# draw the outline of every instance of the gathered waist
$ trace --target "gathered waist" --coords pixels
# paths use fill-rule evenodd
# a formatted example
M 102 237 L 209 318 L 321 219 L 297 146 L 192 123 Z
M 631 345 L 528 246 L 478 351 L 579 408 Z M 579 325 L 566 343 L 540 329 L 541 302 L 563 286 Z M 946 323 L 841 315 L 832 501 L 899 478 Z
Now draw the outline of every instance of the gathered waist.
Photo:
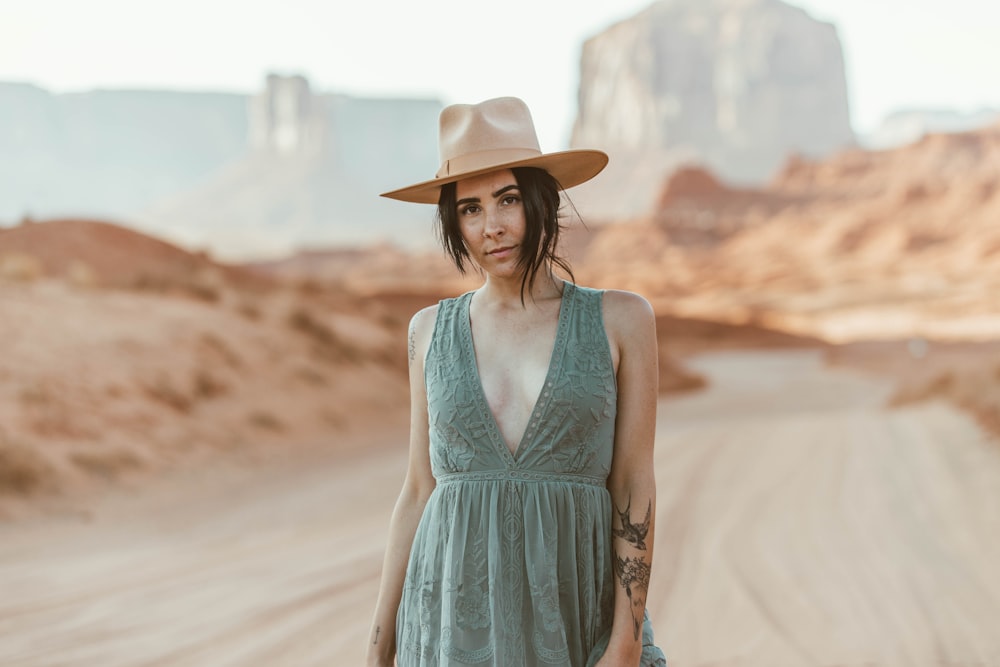
M 606 487 L 606 479 L 601 477 L 555 472 L 537 472 L 512 469 L 514 470 L 504 470 L 442 473 L 435 476 L 438 484 L 443 484 L 468 481 L 508 481 L 532 483 L 549 482 L 573 484 L 600 487 Z

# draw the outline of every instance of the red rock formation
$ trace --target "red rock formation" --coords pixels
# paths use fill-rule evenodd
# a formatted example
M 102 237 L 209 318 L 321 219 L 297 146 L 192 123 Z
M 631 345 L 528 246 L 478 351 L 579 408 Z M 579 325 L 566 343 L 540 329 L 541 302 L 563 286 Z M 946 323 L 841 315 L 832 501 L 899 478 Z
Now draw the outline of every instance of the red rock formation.
M 595 283 L 636 288 L 654 298 L 671 298 L 672 307 L 709 316 L 739 319 L 765 312 L 785 326 L 823 332 L 836 339 L 858 335 L 902 335 L 917 334 L 984 336 L 1000 332 L 1000 303 L 993 296 L 1000 285 L 1000 186 L 1000 125 L 971 133 L 932 135 L 910 146 L 887 151 L 848 150 L 820 162 L 792 157 L 771 184 L 758 190 L 738 190 L 714 181 L 709 173 L 681 170 L 665 183 L 656 209 L 650 215 L 628 223 L 601 226 L 589 244 L 582 262 Z
M 12 228 L 0 228 L 0 259 L 13 257 L 30 258 L 40 267 L 41 276 L 64 277 L 78 283 L 122 287 L 152 287 L 201 281 L 205 283 L 235 281 L 246 285 L 257 284 L 262 281 L 245 270 L 215 262 L 207 254 L 191 252 L 176 245 L 117 224 L 94 220 L 57 219 L 43 222 L 26 222 Z

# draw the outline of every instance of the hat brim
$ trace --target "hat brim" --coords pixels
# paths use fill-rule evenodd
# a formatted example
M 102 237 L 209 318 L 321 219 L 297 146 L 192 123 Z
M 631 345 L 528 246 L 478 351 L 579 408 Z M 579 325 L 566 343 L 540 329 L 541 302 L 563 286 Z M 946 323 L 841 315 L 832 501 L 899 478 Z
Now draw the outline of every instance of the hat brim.
M 602 151 L 587 149 L 575 149 L 545 154 L 529 158 L 491 165 L 477 169 L 433 179 L 406 187 L 383 193 L 380 196 L 402 201 L 417 203 L 438 204 L 441 186 L 467 178 L 499 170 L 520 167 L 535 167 L 544 169 L 555 178 L 564 190 L 586 182 L 602 171 L 608 162 L 608 155 Z

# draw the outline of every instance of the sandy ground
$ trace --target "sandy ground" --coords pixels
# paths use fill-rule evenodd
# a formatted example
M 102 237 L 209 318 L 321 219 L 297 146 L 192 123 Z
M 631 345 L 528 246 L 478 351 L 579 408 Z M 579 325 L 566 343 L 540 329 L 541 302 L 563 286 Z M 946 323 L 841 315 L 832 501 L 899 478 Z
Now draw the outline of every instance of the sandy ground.
M 887 411 L 883 407 L 893 388 L 886 382 L 824 365 L 820 350 L 713 353 L 692 358 L 690 365 L 711 380 L 706 392 L 662 401 L 657 452 L 658 524 L 650 614 L 671 666 L 1000 666 L 1000 449 L 966 416 L 938 401 Z M 390 424 L 351 459 L 311 458 L 269 468 L 267 474 L 234 468 L 156 484 L 137 495 L 123 488 L 87 512 L 0 525 L 0 662 L 4 667 L 258 665 L 299 667 L 360 664 L 392 504 L 404 469 L 403 426 Z

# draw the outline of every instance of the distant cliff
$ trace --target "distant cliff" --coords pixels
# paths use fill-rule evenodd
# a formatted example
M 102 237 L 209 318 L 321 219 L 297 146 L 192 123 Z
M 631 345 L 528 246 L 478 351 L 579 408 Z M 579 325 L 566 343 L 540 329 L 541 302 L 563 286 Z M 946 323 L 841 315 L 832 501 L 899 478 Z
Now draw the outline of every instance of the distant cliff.
M 761 184 L 771 177 L 791 153 L 818 157 L 853 144 L 842 50 L 835 26 L 812 19 L 802 10 L 776 0 L 659 0 L 638 14 L 587 40 L 582 49 L 578 115 L 571 140 L 575 147 L 592 146 L 607 149 L 613 158 L 607 175 L 587 191 L 588 209 L 611 212 L 646 211 L 665 172 L 683 163 L 700 163 L 733 183 Z
M 27 214 L 35 216 L 83 215 L 126 216 L 158 198 L 191 187 L 221 165 L 246 151 L 248 126 L 245 95 L 218 93 L 187 93 L 163 91 L 98 91 L 57 95 L 30 84 L 0 83 L 0 220 L 13 221 Z
M 222 257 L 278 254 L 309 243 L 366 242 L 381 236 L 427 237 L 432 211 L 379 199 L 378 193 L 425 177 L 437 168 L 437 146 L 432 132 L 442 105 L 437 100 L 367 99 L 313 91 L 304 77 L 271 75 L 257 95 L 156 91 L 101 91 L 56 95 L 30 84 L 0 83 L 0 225 L 25 217 L 87 216 L 117 219 L 190 245 L 207 248 Z
M 438 158 L 435 135 L 426 128 L 435 128 L 442 105 L 436 100 L 402 99 L 367 99 L 312 91 L 305 78 L 270 76 L 265 90 L 248 100 L 251 148 L 194 187 L 160 200 L 140 213 L 138 219 L 145 227 L 170 229 L 173 238 L 190 246 L 213 248 L 220 258 L 277 257 L 308 245 L 363 244 L 386 238 L 405 246 L 432 244 L 431 224 L 433 209 L 380 198 L 377 193 L 426 178 L 436 170 Z

